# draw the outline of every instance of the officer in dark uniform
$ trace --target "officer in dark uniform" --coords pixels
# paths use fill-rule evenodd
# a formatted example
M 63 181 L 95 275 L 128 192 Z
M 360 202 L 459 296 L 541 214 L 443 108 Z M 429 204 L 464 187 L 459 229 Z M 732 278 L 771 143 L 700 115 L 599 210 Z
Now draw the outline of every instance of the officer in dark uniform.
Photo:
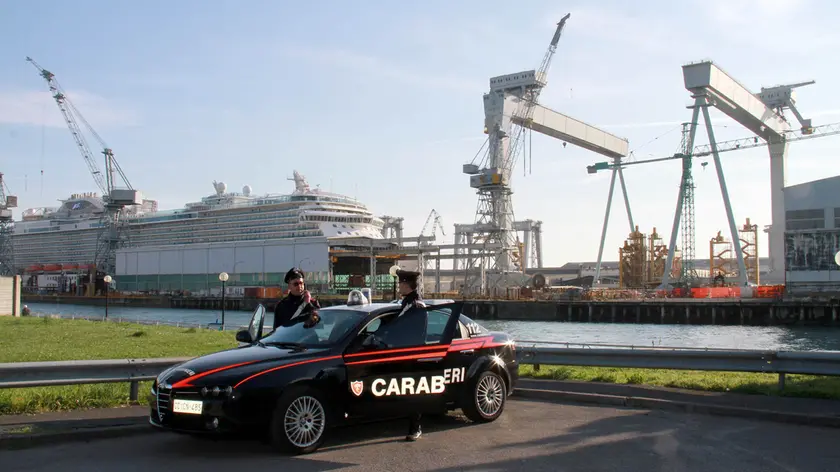
M 402 308 L 400 315 L 414 307 L 419 307 L 421 308 L 426 306 L 418 290 L 418 279 L 421 273 L 411 271 L 401 270 L 397 270 L 396 273 L 399 283 L 398 288 L 399 292 L 402 297 L 401 304 Z M 422 435 L 420 423 L 421 417 L 421 412 L 413 412 L 410 417 L 409 431 L 405 441 L 416 441 Z
M 287 296 L 280 300 L 275 307 L 273 327 L 275 330 L 280 326 L 297 317 L 307 317 L 306 325 L 311 326 L 317 323 L 319 319 L 317 310 L 321 308 L 317 300 L 305 289 L 304 272 L 297 268 L 292 268 L 287 273 L 284 280 L 288 287 L 289 292 Z

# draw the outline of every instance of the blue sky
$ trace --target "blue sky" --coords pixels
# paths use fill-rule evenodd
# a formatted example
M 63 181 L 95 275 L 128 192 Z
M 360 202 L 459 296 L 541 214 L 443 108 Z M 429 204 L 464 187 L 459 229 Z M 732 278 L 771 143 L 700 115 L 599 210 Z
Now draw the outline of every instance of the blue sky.
M 836 3 L 805 0 L 711 0 L 678 2 L 530 1 L 518 5 L 503 1 L 345 2 L 218 1 L 76 2 L 0 0 L 0 168 L 22 208 L 50 205 L 74 193 L 97 189 L 44 83 L 24 57 L 30 56 L 54 74 L 87 120 L 112 148 L 133 185 L 168 210 L 211 193 L 213 179 L 237 190 L 248 183 L 256 193 L 289 191 L 292 169 L 302 172 L 312 185 L 360 198 L 378 214 L 405 215 L 407 234 L 418 234 L 432 207 L 442 215 L 447 242 L 452 240 L 452 224 L 473 222 L 477 198 L 460 167 L 471 160 L 484 142 L 482 98 L 490 77 L 538 67 L 559 18 L 571 11 L 541 99 L 544 105 L 628 138 L 637 159 L 671 155 L 679 146 L 679 123 L 690 118 L 680 65 L 710 57 L 756 93 L 763 86 L 814 79 L 816 84 L 798 90 L 799 109 L 817 125 L 840 121 L 840 97 L 834 92 L 840 68 L 832 58 L 840 43 L 840 35 L 830 22 L 840 16 Z M 530 173 L 519 163 L 513 179 L 515 217 L 543 220 L 546 266 L 595 259 L 610 175 L 587 175 L 586 166 L 604 159 L 595 154 L 534 133 Z M 656 230 L 668 237 L 678 188 L 679 162 L 629 167 L 625 172 L 634 218 L 642 231 Z M 768 158 L 765 148 L 723 154 L 723 164 L 738 225 L 747 217 L 761 226 L 770 223 Z M 840 135 L 791 144 L 787 185 L 840 174 Z M 727 226 L 713 166 L 696 165 L 697 257 L 706 256 L 706 241 Z M 604 258 L 613 261 L 628 231 L 625 214 L 616 194 Z M 746 129 L 719 114 L 713 114 L 718 140 L 750 136 Z

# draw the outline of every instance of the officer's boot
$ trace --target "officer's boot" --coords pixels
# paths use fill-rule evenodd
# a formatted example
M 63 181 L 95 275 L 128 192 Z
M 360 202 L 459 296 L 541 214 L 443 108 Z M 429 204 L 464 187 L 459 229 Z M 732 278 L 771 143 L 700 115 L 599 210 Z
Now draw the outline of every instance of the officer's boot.
M 415 414 L 410 417 L 409 430 L 408 435 L 405 437 L 406 441 L 415 441 L 420 438 L 421 434 L 420 416 L 419 414 Z

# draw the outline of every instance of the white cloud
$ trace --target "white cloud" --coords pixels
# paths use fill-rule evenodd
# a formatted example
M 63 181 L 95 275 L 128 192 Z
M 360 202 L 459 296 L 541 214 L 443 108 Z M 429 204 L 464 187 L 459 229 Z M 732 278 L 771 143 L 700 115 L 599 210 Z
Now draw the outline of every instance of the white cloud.
M 349 69 L 357 71 L 377 80 L 392 79 L 404 83 L 430 88 L 434 88 L 473 92 L 485 88 L 486 83 L 449 75 L 411 71 L 376 57 L 338 49 L 328 49 L 305 47 L 286 47 L 280 49 L 280 54 L 286 57 L 320 64 L 328 67 Z
M 39 126 L 55 127 L 62 128 L 67 126 L 59 109 L 49 92 L 45 91 L 17 90 L 0 90 L 0 124 Z M 66 92 L 67 97 L 78 110 L 87 122 L 96 130 L 112 127 L 123 126 L 132 126 L 138 124 L 138 116 L 132 111 L 115 107 L 107 100 L 100 96 L 85 92 Z M 83 121 L 76 116 L 79 126 L 84 126 Z
M 763 21 L 781 19 L 802 9 L 806 2 L 802 0 L 703 0 L 703 4 L 713 19 L 719 22 L 741 25 L 752 23 L 761 25 Z
M 827 8 L 829 5 L 812 5 L 811 0 L 698 0 L 698 4 L 711 22 L 706 29 L 718 31 L 719 39 L 726 41 L 733 47 L 746 47 L 769 51 L 779 55 L 785 54 L 807 56 L 820 49 L 840 46 L 840 36 L 832 23 L 831 15 L 815 16 L 814 12 Z M 796 38 L 808 38 L 804 43 Z

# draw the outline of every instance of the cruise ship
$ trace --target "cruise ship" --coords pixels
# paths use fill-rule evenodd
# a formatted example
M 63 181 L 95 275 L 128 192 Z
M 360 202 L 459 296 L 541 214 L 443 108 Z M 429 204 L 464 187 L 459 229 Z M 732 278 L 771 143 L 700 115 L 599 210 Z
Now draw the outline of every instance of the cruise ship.
M 252 195 L 252 189 L 246 185 L 240 193 L 227 191 L 225 182 L 213 182 L 215 193 L 176 210 L 158 211 L 156 201 L 144 199 L 142 204 L 126 209 L 129 231 L 128 235 L 131 247 L 302 238 L 317 236 L 332 238 L 349 237 L 383 238 L 384 221 L 371 213 L 365 205 L 347 196 L 311 188 L 304 177 L 294 170 L 294 192 L 285 194 Z M 30 272 L 81 272 L 93 267 L 101 216 L 106 208 L 98 194 L 74 194 L 57 208 L 37 208 L 25 210 L 20 221 L 15 222 L 12 238 L 17 268 Z

